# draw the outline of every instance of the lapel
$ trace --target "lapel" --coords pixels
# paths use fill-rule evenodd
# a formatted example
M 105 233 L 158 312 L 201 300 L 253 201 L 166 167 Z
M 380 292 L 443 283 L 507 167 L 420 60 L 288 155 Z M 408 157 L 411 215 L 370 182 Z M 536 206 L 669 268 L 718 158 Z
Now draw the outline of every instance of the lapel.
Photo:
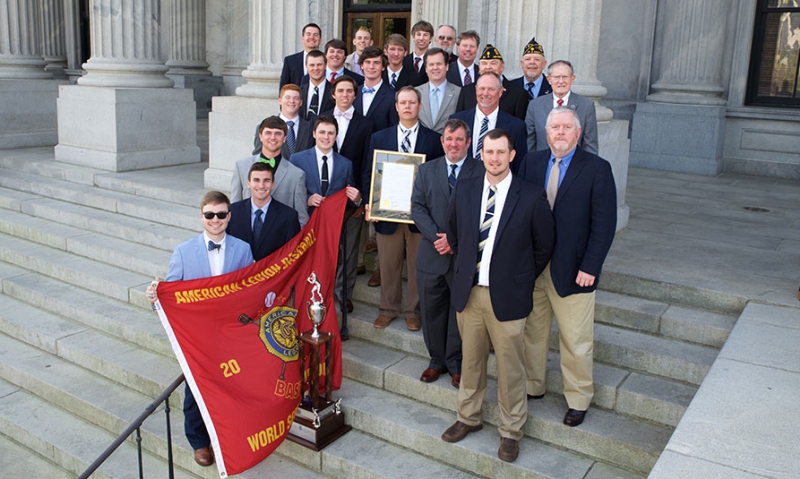
M 457 86 L 449 82 L 448 82 L 446 86 L 439 110 L 439 117 L 440 117 L 447 108 L 451 102 L 457 101 L 458 96 L 456 93 L 458 90 Z M 438 121 L 439 118 L 436 119 Z
M 420 122 L 417 135 L 416 144 L 415 143 L 414 153 L 425 153 L 426 147 L 427 138 L 428 138 L 426 129 L 425 129 Z
M 519 188 L 520 188 L 518 180 L 513 176 L 512 179 L 507 196 L 504 203 L 502 215 L 496 232 L 495 241 L 495 246 L 502 235 L 505 227 L 508 223 L 511 215 L 519 199 Z
M 205 242 L 204 235 L 201 233 L 196 239 L 196 246 L 192 248 L 195 254 L 195 264 L 199 265 L 201 275 L 196 278 L 206 277 L 210 277 L 211 275 L 210 265 L 207 251 L 208 251 L 207 245 Z M 197 279 L 195 278 L 188 278 L 184 270 L 184 279 Z
M 346 135 L 342 142 L 342 146 L 337 150 L 342 152 L 342 149 L 346 149 L 353 137 L 359 135 L 358 131 L 361 126 L 361 121 L 364 117 L 362 114 L 355 110 L 348 126 Z
M 561 185 L 559 186 L 556 198 L 556 205 L 561 198 L 579 175 L 581 171 L 585 166 L 586 162 L 584 160 L 583 153 L 580 147 L 576 147 L 576 150 L 571 161 Z
M 283 162 L 288 162 L 288 159 L 282 156 L 281 163 L 275 171 L 274 178 L 274 182 L 273 191 L 279 188 L 282 182 L 287 176 L 287 168 L 281 166 L 285 166 Z
M 234 253 L 234 247 L 230 238 L 226 238 L 226 250 L 223 264 L 221 274 L 225 274 L 232 271 L 232 266 L 235 254 Z M 210 274 L 210 265 L 209 267 L 209 276 Z
M 436 168 L 434 172 L 436 177 L 436 181 L 439 185 L 445 198 L 449 198 L 450 194 L 449 181 L 448 179 L 450 170 L 450 163 L 444 156 L 441 161 L 442 161 L 442 167 Z M 468 161 L 465 161 L 464 165 L 461 171 L 462 175 L 465 171 L 465 168 L 464 168 Z
M 306 173 L 307 178 L 312 178 L 312 181 L 316 189 L 314 191 L 321 193 L 321 180 L 316 158 L 316 148 L 311 149 L 306 151 L 298 162 L 301 166 L 305 162 L 305 168 L 302 168 Z M 331 156 L 334 154 L 332 150 Z
M 277 219 L 278 214 L 277 209 L 271 204 L 264 219 L 264 223 L 262 228 L 261 239 L 260 237 L 255 246 L 260 247 L 267 242 L 260 240 L 268 234 L 268 232 L 274 230 L 273 226 Z
M 483 178 L 479 178 L 474 181 L 474 191 L 469 197 L 469 228 L 470 234 L 474 236 L 475 240 L 475 246 L 477 251 L 478 242 L 481 223 L 483 220 L 484 213 L 481 209 L 481 205 L 483 192 Z

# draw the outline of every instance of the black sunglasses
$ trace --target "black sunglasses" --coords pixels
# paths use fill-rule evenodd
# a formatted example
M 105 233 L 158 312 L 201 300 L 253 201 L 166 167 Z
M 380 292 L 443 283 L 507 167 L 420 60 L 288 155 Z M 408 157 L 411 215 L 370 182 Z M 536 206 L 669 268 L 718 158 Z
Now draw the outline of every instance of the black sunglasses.
M 203 215 L 205 219 L 210 220 L 214 218 L 215 215 L 218 219 L 224 219 L 228 216 L 229 212 L 225 211 L 226 212 L 203 212 L 202 215 Z

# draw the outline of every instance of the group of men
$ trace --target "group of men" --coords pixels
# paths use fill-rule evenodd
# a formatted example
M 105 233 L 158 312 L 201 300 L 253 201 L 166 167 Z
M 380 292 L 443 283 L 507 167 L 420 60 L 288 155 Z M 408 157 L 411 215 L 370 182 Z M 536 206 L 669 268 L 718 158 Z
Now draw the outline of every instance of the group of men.
M 281 79 L 280 114 L 266 118 L 257 128 L 253 155 L 236 162 L 231 185 L 232 205 L 215 196 L 200 206 L 207 232 L 175 249 L 168 281 L 227 272 L 232 265 L 224 251 L 240 239 L 249 245 L 249 261 L 261 259 L 291 238 L 326 197 L 344 189 L 348 197 L 337 272 L 336 295 L 352 311 L 352 290 L 361 267 L 370 224 L 374 228 L 379 266 L 369 284 L 381 286 L 379 313 L 373 326 L 383 329 L 402 314 L 409 331 L 421 329 L 431 360 L 419 379 L 431 383 L 447 372 L 458 391 L 458 419 L 441 437 L 453 443 L 482 428 L 482 405 L 487 383 L 486 366 L 491 349 L 496 354 L 501 443 L 497 454 L 504 461 L 515 461 L 530 401 L 544 398 L 546 367 L 553 316 L 557 320 L 567 411 L 563 423 L 573 427 L 582 423 L 593 397 L 592 375 L 594 292 L 616 228 L 616 187 L 609 163 L 597 156 L 598 144 L 594 102 L 570 91 L 575 77 L 572 65 L 564 59 L 547 65 L 543 47 L 533 39 L 523 49 L 521 78 L 505 79 L 503 57 L 493 45 L 485 45 L 476 64 L 481 39 L 474 30 L 457 34 L 453 26 L 443 25 L 436 30 L 423 20 L 412 27 L 412 51 L 402 34 L 387 35 L 382 49 L 374 46 L 370 31 L 361 27 L 353 37 L 354 50 L 348 57 L 343 40 L 331 39 L 319 50 L 323 33 L 317 24 L 307 24 L 302 31 L 303 51 L 285 57 Z M 410 224 L 375 220 L 369 206 L 376 149 L 426 155 L 414 178 Z M 198 422 L 187 413 L 186 430 L 199 464 L 210 465 L 213 461 L 206 441 L 195 432 Z M 179 264 L 188 260 L 213 264 L 211 268 L 190 269 Z M 403 261 L 406 265 L 405 307 L 401 306 Z

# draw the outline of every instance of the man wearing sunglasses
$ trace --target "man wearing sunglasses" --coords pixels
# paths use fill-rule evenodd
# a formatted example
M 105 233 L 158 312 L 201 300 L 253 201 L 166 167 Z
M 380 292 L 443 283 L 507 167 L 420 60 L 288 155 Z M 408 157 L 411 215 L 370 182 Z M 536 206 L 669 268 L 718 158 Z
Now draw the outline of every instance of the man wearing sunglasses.
M 225 233 L 231 217 L 229 199 L 224 193 L 217 191 L 208 191 L 201 200 L 201 219 L 204 229 L 203 233 L 177 246 L 174 250 L 165 281 L 178 281 L 196 279 L 224 274 L 240 269 L 253 263 L 253 258 L 248 244 Z M 194 458 L 199 465 L 206 467 L 214 464 L 214 456 L 210 447 L 210 439 L 197 404 L 187 383 L 185 392 L 184 409 L 184 425 L 186 437 L 194 450 Z M 150 303 L 155 303 L 157 297 L 155 288 L 151 285 L 147 289 L 146 293 Z

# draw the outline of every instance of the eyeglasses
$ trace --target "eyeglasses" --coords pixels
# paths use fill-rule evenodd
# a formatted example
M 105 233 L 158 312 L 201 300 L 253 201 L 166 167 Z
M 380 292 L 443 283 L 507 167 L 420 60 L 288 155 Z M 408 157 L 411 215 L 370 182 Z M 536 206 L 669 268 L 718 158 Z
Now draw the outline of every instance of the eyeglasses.
M 228 216 L 229 212 L 225 211 L 226 212 L 202 212 L 203 217 L 207 220 L 212 220 L 215 216 L 219 219 L 224 219 Z
M 562 75 L 554 76 L 552 75 L 547 78 L 551 78 L 557 81 L 570 79 L 572 77 L 567 75 Z
M 439 41 L 443 41 L 447 40 L 448 41 L 453 41 L 454 39 L 454 37 L 450 36 L 446 36 L 440 35 L 437 37 Z

